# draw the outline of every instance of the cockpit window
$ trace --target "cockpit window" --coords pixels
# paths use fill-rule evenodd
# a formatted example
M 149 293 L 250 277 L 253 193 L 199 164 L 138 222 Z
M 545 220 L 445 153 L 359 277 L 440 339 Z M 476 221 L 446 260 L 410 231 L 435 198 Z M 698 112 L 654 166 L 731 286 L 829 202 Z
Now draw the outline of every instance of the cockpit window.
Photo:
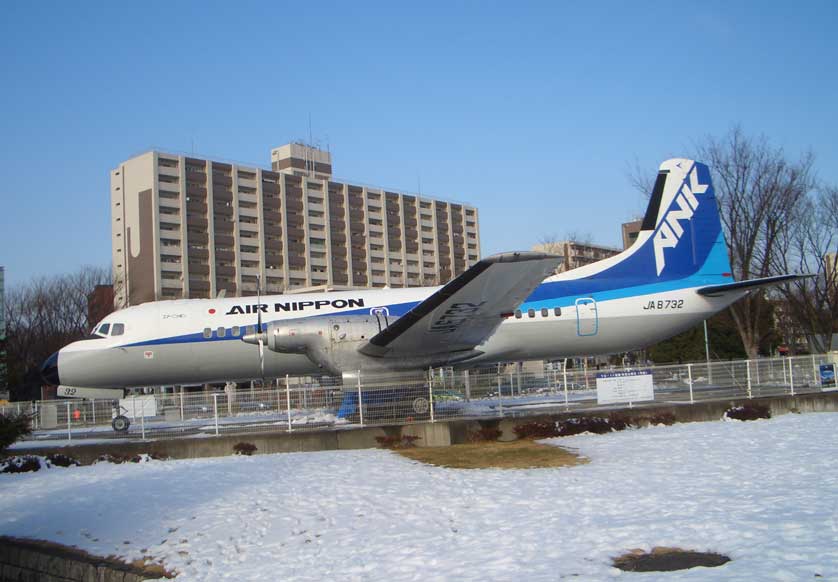
M 110 325 L 109 323 L 105 323 L 101 325 L 97 331 L 98 334 L 101 335 L 107 336 L 109 332 Z
M 124 331 L 124 324 L 122 323 L 114 323 L 111 331 L 111 335 L 114 336 L 123 335 Z

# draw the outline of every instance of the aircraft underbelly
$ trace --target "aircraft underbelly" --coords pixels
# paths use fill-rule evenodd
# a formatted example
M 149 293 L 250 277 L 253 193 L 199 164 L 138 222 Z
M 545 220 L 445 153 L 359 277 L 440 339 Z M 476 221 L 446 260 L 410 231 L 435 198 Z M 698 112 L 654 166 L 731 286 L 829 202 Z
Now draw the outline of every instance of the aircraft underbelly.
M 641 348 L 686 330 L 703 320 L 706 314 L 685 312 L 647 315 L 632 315 L 620 317 L 601 317 L 595 334 L 580 335 L 578 323 L 574 316 L 562 321 L 528 322 L 521 324 L 504 325 L 479 349 L 486 353 L 475 361 L 510 361 L 534 359 L 546 359 L 615 353 Z

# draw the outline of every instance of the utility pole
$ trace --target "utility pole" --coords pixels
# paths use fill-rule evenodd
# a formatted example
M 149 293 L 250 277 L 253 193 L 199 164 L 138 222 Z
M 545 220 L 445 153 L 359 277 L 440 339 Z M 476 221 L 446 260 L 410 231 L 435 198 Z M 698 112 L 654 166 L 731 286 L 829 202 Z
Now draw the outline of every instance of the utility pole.
M 706 360 L 707 366 L 708 380 L 708 384 L 712 384 L 712 372 L 710 364 L 709 338 L 708 335 L 707 320 L 704 320 L 703 325 L 704 329 L 705 347 Z

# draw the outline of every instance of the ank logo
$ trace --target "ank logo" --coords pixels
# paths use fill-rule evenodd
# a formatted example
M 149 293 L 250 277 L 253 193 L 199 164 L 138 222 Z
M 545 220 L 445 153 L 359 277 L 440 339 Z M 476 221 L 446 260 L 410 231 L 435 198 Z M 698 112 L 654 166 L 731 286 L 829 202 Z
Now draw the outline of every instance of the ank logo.
M 697 169 L 694 164 L 689 176 L 689 182 L 685 180 L 668 211 L 654 235 L 653 242 L 657 275 L 661 274 L 666 265 L 665 249 L 676 247 L 685 230 L 678 221 L 691 219 L 699 205 L 699 201 L 695 195 L 705 193 L 710 185 L 698 183 Z

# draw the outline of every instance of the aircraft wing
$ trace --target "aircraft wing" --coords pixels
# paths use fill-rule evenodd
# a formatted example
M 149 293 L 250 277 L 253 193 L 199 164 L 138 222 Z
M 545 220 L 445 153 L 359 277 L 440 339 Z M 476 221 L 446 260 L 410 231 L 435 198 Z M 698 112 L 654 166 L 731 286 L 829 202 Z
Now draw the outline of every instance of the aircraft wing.
M 717 297 L 730 292 L 753 289 L 761 287 L 773 285 L 798 279 L 815 276 L 810 274 L 802 275 L 797 275 L 789 274 L 729 283 L 704 287 L 697 290 L 698 295 Z
M 482 259 L 372 338 L 359 350 L 369 356 L 390 358 L 470 351 L 493 334 L 504 318 L 509 316 L 561 262 L 561 257 L 542 253 L 530 252 L 501 253 Z

